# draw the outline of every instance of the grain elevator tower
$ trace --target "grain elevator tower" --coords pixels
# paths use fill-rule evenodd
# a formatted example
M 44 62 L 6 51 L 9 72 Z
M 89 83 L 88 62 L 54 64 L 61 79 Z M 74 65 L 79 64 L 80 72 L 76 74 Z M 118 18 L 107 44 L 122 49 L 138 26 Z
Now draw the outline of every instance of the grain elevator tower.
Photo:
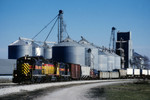
M 131 62 L 133 54 L 132 45 L 131 34 L 130 30 L 129 32 L 117 32 L 117 36 L 116 47 L 116 53 L 122 57 L 121 64 L 123 65 L 122 68 L 130 68 L 131 66 Z

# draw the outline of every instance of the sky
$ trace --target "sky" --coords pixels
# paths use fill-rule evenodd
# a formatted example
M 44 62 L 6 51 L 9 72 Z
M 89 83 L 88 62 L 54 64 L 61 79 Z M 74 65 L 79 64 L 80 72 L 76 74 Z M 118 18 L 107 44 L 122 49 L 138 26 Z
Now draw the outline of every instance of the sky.
M 80 40 L 82 36 L 88 40 L 88 41 L 97 45 L 102 46 L 108 47 L 110 39 L 111 33 L 111 28 L 116 27 L 116 31 L 125 32 L 131 31 L 131 37 L 134 51 L 142 55 L 146 55 L 150 58 L 150 19 L 150 0 L 0 0 L 0 58 L 4 59 L 8 59 L 8 45 L 17 40 L 19 37 L 32 38 L 48 23 L 57 15 L 59 10 L 63 10 L 64 14 L 63 15 L 66 26 L 67 32 L 72 39 L 78 41 Z M 35 40 L 40 41 L 44 41 L 50 30 L 53 24 L 52 24 L 43 31 Z M 54 28 L 47 41 L 57 41 L 57 24 Z

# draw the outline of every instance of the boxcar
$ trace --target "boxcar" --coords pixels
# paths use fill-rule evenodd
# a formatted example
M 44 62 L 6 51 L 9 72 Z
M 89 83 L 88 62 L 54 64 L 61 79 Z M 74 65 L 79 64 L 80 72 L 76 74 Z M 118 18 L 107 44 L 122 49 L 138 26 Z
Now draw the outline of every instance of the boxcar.
M 77 64 L 69 64 L 71 69 L 71 78 L 74 80 L 80 79 L 81 77 L 81 66 Z
M 148 70 L 148 77 L 150 80 L 150 70 Z
M 129 78 L 133 78 L 134 72 L 133 74 L 133 69 L 131 68 L 127 68 L 127 77 Z
M 141 69 L 140 73 L 141 71 L 140 75 L 141 73 L 141 78 L 146 78 L 148 73 L 148 70 L 144 69 Z
M 81 66 L 81 78 L 84 79 L 89 79 L 90 77 L 90 67 L 86 66 Z
M 134 69 L 134 77 L 140 77 L 140 69 Z

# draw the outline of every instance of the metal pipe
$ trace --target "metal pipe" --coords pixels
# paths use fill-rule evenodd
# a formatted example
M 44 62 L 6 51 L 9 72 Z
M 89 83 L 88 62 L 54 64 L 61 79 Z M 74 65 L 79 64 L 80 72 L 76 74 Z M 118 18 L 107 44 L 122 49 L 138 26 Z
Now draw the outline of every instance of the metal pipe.
M 59 35 L 60 41 L 58 42 L 62 42 L 63 40 L 63 11 L 61 10 L 59 10 L 59 18 L 60 24 L 59 22 L 60 26 L 59 24 L 60 28 L 60 37 Z

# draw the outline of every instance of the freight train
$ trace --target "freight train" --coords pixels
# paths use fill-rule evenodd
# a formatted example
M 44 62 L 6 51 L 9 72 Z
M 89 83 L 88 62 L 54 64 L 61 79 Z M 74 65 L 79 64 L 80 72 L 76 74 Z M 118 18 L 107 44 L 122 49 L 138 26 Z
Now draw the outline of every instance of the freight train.
M 91 68 L 87 66 L 82 66 L 78 64 L 73 64 L 69 63 L 59 62 L 54 61 L 51 59 L 46 59 L 41 56 L 35 56 L 37 57 L 29 56 L 25 56 L 18 59 L 17 60 L 17 65 L 15 71 L 14 69 L 13 78 L 13 82 L 16 83 L 39 83 L 43 82 L 60 81 L 78 80 L 87 79 L 85 80 L 100 79 L 109 79 L 128 78 L 132 78 L 136 77 L 141 78 L 139 77 L 146 78 L 149 76 L 150 76 L 150 70 L 146 70 L 149 73 L 145 74 L 145 70 L 132 69 L 122 69 L 114 71 L 99 71 Z

